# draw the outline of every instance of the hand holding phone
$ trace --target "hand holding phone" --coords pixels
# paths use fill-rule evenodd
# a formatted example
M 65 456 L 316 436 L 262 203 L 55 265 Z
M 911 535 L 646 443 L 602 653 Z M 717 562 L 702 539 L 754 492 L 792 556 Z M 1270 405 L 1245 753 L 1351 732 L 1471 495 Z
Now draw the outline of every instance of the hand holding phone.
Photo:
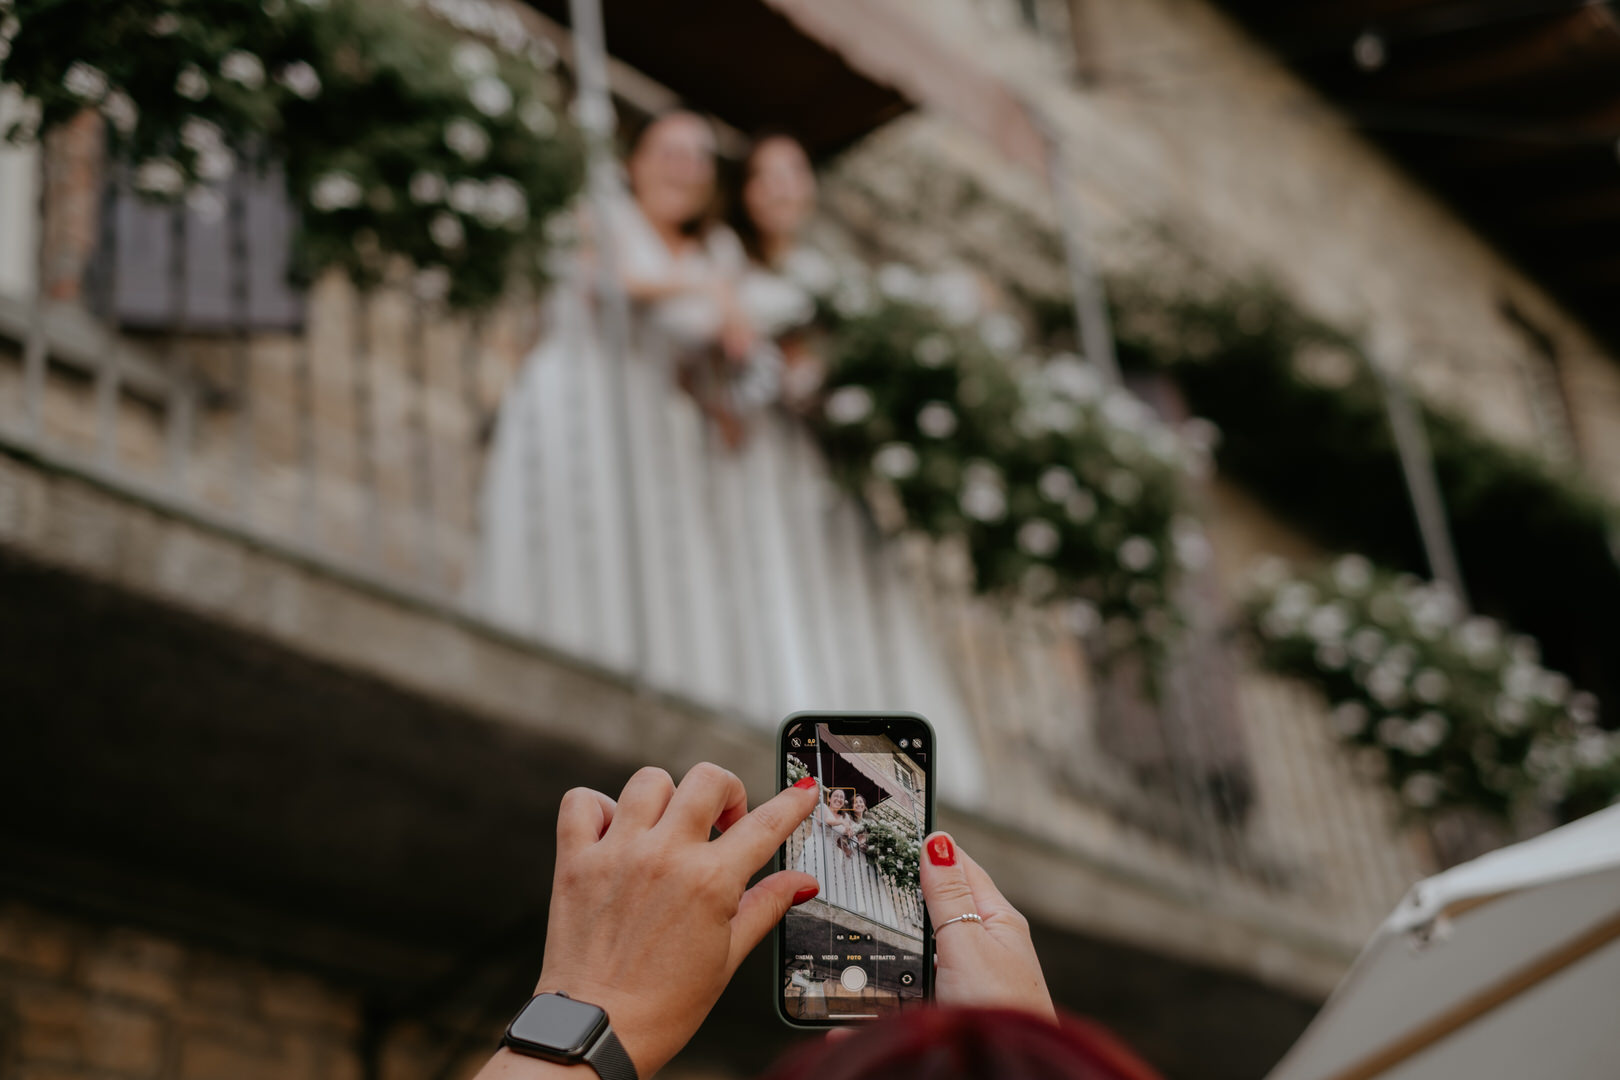
M 780 786 L 811 778 L 820 794 L 814 811 L 789 835 L 778 856 L 779 869 L 809 873 L 821 886 L 816 897 L 790 911 L 777 931 L 776 1005 L 789 1025 L 818 1028 L 879 1018 L 927 1000 L 933 980 L 933 943 L 921 888 L 921 844 L 933 825 L 933 732 L 925 719 L 913 713 L 797 713 L 785 720 L 779 735 Z
M 1000 892 L 986 872 L 944 832 L 927 837 L 921 869 L 922 888 L 934 928 L 938 961 L 935 973 L 935 997 L 941 1005 L 1020 1009 L 1055 1021 L 1057 1015 L 1031 938 L 1028 921 Z M 970 911 L 980 920 L 951 921 Z
M 814 893 L 815 881 L 793 870 L 771 874 L 749 889 L 748 880 L 817 804 L 815 791 L 788 787 L 749 813 L 743 784 L 734 774 L 714 764 L 699 764 L 676 786 L 665 770 L 648 767 L 634 774 L 617 800 L 583 787 L 566 793 L 559 813 L 557 866 L 547 929 L 545 959 L 535 993 L 560 993 L 602 1009 L 642 1077 L 650 1077 L 678 1051 L 699 1027 L 739 964 L 793 905 Z

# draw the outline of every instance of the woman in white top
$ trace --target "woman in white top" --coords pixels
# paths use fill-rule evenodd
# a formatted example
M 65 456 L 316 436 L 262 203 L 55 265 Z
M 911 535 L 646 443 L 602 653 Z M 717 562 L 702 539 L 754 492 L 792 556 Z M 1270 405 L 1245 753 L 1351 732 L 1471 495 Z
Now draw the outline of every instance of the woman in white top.
M 472 587 L 474 607 L 497 622 L 612 667 L 639 666 L 642 676 L 675 678 L 689 691 L 723 684 L 725 675 L 683 657 L 670 640 L 722 636 L 711 604 L 694 599 L 724 591 L 713 537 L 712 509 L 690 493 L 702 490 L 710 419 L 728 444 L 739 441 L 734 410 L 713 389 L 713 372 L 745 361 L 760 339 L 738 306 L 737 287 L 747 259 L 735 235 L 717 220 L 714 136 L 706 120 L 687 111 L 657 117 L 636 139 L 626 164 L 627 190 L 609 206 L 606 221 L 584 223 L 591 242 L 560 278 L 547 301 L 547 330 L 502 402 L 482 488 L 480 543 Z M 593 249 L 611 242 L 613 266 L 633 311 L 622 381 L 604 346 Z

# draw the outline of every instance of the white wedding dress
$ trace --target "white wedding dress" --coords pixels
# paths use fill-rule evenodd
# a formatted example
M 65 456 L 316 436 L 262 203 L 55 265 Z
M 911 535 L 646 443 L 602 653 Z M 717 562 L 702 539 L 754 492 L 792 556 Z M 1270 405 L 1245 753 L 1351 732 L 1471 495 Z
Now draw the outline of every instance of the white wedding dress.
M 723 449 L 692 399 L 674 382 L 675 357 L 712 346 L 722 318 L 714 303 L 690 296 L 638 308 L 620 397 L 585 283 L 576 275 L 560 281 L 548 299 L 548 329 L 502 403 L 481 495 L 481 533 L 470 598 L 474 611 L 515 633 L 757 725 L 773 727 L 788 712 L 805 709 L 895 708 L 921 712 L 961 751 L 944 755 L 943 788 L 964 801 L 978 793 L 972 734 L 946 655 L 902 576 L 854 503 L 838 491 L 803 421 L 766 406 L 749 415 L 749 440 L 740 454 Z M 746 266 L 735 236 L 719 229 L 700 250 L 674 257 L 627 199 L 612 222 L 622 269 L 646 280 L 680 272 L 736 274 L 739 301 L 756 328 L 772 339 L 808 321 L 815 311 L 808 294 L 784 277 Z

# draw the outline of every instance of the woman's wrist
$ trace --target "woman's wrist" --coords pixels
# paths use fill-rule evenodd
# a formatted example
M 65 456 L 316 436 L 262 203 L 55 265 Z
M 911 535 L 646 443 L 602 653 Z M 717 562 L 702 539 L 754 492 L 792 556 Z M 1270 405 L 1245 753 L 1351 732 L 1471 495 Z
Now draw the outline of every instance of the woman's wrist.
M 475 1080 L 588 1080 L 596 1075 L 593 1068 L 585 1063 L 566 1065 L 522 1055 L 503 1047 L 492 1058 Z

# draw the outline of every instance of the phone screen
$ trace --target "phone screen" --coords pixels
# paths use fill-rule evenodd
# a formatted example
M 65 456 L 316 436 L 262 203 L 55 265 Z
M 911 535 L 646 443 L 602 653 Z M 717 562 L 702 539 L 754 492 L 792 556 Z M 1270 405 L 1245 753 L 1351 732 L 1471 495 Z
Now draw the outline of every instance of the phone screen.
M 919 882 L 921 842 L 932 827 L 932 731 L 920 716 L 802 715 L 788 719 L 781 736 L 783 786 L 809 776 L 818 779 L 818 808 L 791 835 L 781 854 L 782 867 L 810 872 L 821 885 L 817 897 L 790 910 L 778 930 L 780 1011 L 792 1023 L 812 1025 L 857 1022 L 881 1017 L 926 1000 L 932 981 L 932 947 Z

